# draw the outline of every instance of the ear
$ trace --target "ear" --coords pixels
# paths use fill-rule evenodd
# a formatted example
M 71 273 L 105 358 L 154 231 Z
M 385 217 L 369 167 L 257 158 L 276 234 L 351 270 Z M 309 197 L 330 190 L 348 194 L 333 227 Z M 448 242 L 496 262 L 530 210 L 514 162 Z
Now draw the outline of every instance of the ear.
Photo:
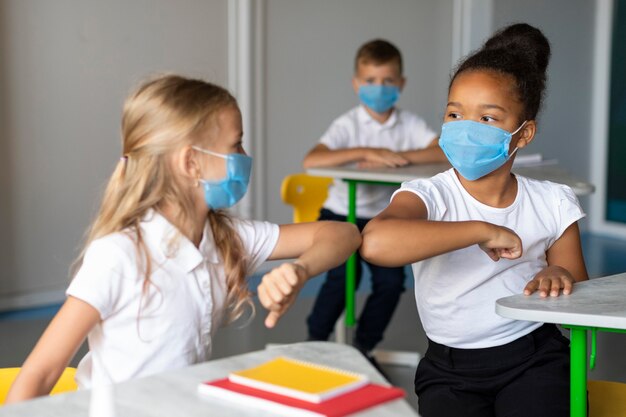
M 402 92 L 404 88 L 406 83 L 406 79 L 405 77 L 401 77 L 401 80 L 398 86 L 400 91 L 401 92 Z
M 195 184 L 201 175 L 201 168 L 197 159 L 197 152 L 192 149 L 191 145 L 185 145 L 175 157 L 175 165 L 184 178 L 188 180 L 190 184 Z
M 352 78 L 352 86 L 355 93 L 358 96 L 360 86 L 356 74 L 354 74 L 354 75 Z
M 521 149 L 531 143 L 534 138 L 536 131 L 536 124 L 535 120 L 528 120 L 522 129 L 516 134 L 520 136 L 516 144 L 517 148 Z

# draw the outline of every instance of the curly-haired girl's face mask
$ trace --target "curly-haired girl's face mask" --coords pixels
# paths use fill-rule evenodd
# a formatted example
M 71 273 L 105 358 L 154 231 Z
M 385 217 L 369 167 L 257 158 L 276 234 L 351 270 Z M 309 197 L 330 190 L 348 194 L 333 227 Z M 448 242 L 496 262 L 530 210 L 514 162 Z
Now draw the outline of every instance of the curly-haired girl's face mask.
M 509 155 L 509 146 L 513 135 L 519 132 L 526 125 L 526 120 L 513 133 L 494 126 L 470 120 L 462 120 L 443 123 L 439 144 L 452 166 L 465 178 L 471 181 L 476 180 L 494 171 L 504 165 L 517 150 L 517 146 Z

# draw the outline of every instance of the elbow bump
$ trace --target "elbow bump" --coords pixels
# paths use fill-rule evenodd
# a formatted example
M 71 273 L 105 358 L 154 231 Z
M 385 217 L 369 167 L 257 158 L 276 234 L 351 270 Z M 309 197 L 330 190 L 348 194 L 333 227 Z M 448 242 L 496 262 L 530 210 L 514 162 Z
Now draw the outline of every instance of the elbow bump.
M 370 235 L 364 234 L 361 246 L 359 251 L 361 256 L 365 261 L 370 262 L 374 262 L 376 259 L 376 255 L 380 253 L 379 249 L 379 244 L 378 239 L 374 238 Z

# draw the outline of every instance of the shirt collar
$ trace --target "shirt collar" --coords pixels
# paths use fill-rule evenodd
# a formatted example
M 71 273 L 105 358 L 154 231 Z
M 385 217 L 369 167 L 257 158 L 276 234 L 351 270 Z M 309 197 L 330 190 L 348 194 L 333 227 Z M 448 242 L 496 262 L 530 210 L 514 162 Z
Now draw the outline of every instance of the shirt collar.
M 141 222 L 141 226 L 144 236 L 144 240 L 149 249 L 151 254 L 157 262 L 169 260 L 174 262 L 181 266 L 186 272 L 190 272 L 201 264 L 205 259 L 211 263 L 219 263 L 219 258 L 217 252 L 214 246 L 214 242 L 210 226 L 208 220 L 206 221 L 202 240 L 199 249 L 161 214 L 156 211 L 151 209 L 146 214 Z
M 402 120 L 398 117 L 399 109 L 395 107 L 389 119 L 385 123 L 381 124 L 377 121 L 368 113 L 363 104 L 360 104 L 357 109 L 357 116 L 360 123 L 367 124 L 374 124 L 382 128 L 389 128 L 393 127 L 398 123 Z

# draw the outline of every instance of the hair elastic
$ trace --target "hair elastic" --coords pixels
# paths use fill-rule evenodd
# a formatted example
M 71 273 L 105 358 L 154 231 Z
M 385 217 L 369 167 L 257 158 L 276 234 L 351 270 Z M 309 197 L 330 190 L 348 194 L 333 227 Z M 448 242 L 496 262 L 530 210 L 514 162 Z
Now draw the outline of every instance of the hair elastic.
M 128 156 L 127 155 L 123 155 L 125 156 L 120 157 L 120 161 L 124 162 L 125 164 L 128 160 Z

